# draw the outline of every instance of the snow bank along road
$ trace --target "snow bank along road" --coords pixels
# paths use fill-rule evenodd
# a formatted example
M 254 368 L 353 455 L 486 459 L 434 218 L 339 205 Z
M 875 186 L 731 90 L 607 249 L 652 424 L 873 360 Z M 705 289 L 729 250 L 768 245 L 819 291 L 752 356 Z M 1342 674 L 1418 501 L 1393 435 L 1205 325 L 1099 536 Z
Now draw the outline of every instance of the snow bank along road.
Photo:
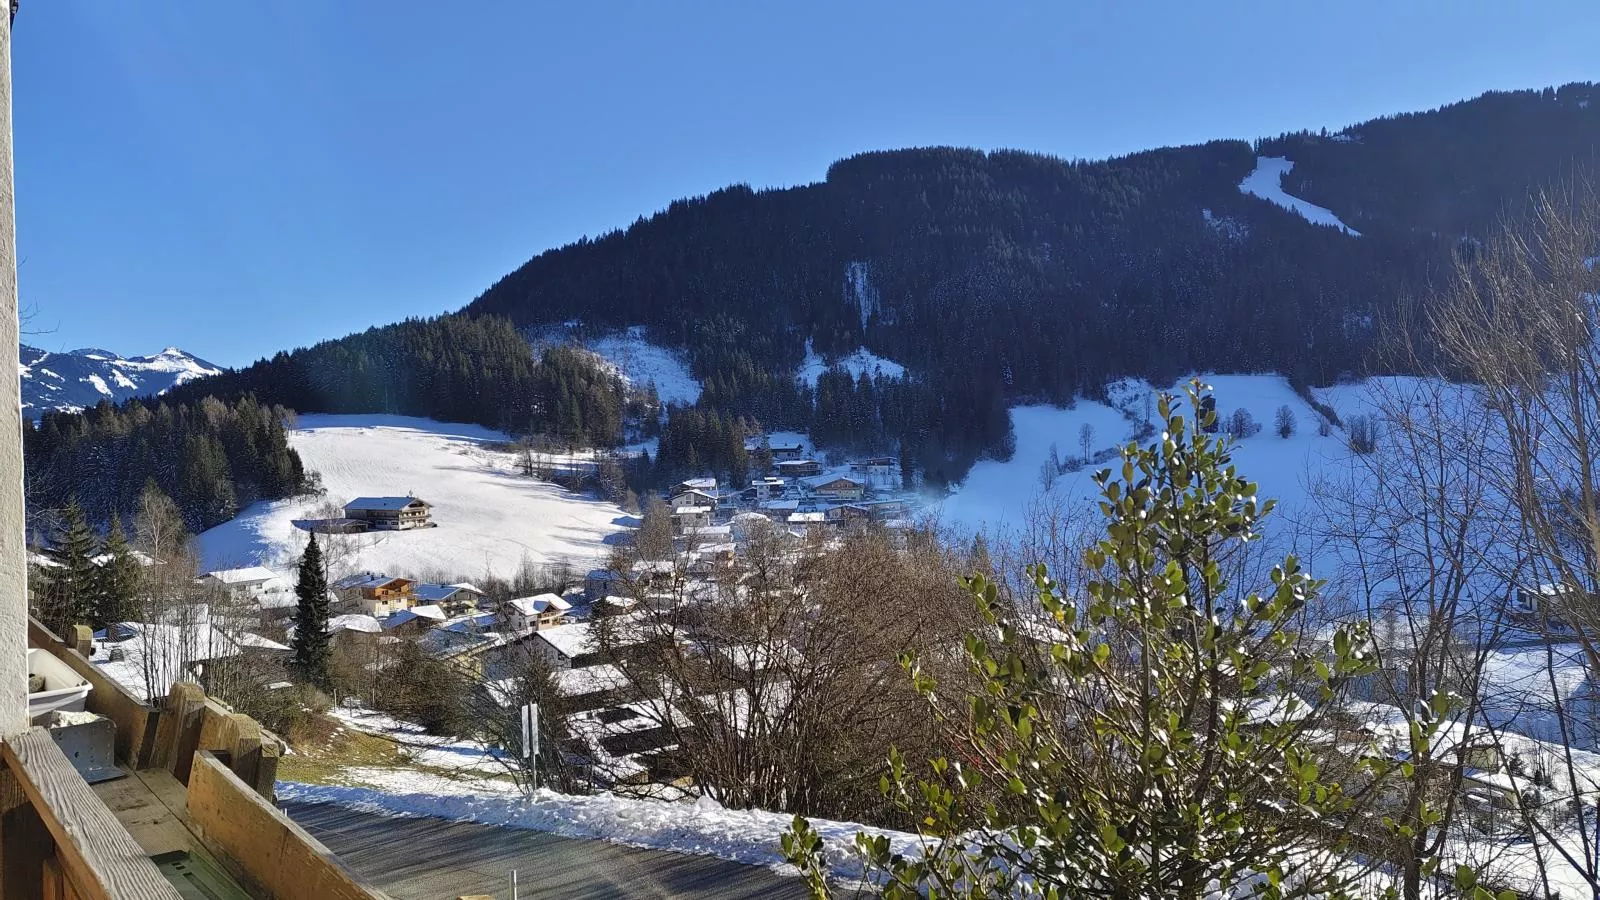
M 323 804 L 291 802 L 285 808 L 291 817 L 359 873 L 398 900 L 428 900 L 472 894 L 509 897 L 510 872 L 516 869 L 521 896 L 576 898 L 705 898 L 710 899 L 807 897 L 801 880 L 779 876 L 769 869 L 702 856 L 632 848 L 598 840 L 568 838 L 531 830 L 504 828 L 418 817 L 395 817 Z

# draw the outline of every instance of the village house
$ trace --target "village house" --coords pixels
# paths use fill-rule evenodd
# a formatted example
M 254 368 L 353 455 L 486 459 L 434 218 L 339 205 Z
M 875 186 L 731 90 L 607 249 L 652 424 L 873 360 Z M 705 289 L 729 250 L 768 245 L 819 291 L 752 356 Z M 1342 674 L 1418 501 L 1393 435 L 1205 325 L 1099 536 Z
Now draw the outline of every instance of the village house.
M 704 508 L 714 513 L 718 506 L 718 497 L 711 493 L 700 490 L 687 490 L 675 493 L 670 499 L 670 505 L 676 509 L 688 507 Z
M 619 573 L 608 569 L 597 568 L 589 571 L 585 577 L 584 586 L 584 595 L 586 600 L 593 602 L 614 593 L 624 580 Z
M 263 567 L 253 566 L 241 568 L 212 571 L 201 575 L 198 580 L 203 585 L 220 587 L 236 598 L 259 602 L 274 594 L 291 593 L 287 584 L 275 573 Z
M 506 642 L 504 635 L 495 629 L 500 618 L 492 613 L 479 613 L 456 618 L 430 629 L 417 643 L 417 647 L 434 659 L 448 662 L 470 677 L 482 678 L 486 670 L 485 657 L 502 648 Z
M 837 506 L 829 507 L 825 512 L 825 520 L 831 522 L 867 521 L 873 517 L 868 507 L 860 504 L 844 504 Z
M 356 604 L 365 615 L 377 618 L 384 618 L 395 612 L 413 607 L 418 601 L 414 592 L 415 582 L 409 579 L 388 576 L 380 573 L 364 572 L 342 578 L 334 584 L 334 590 L 341 599 Z
M 476 609 L 485 598 L 484 592 L 467 583 L 446 584 L 426 583 L 417 583 L 412 591 L 418 603 L 438 605 L 448 617 L 464 615 Z
M 450 618 L 440 606 L 433 604 L 422 604 L 394 612 L 381 623 L 384 631 L 401 636 L 415 637 L 423 634 Z
M 690 533 L 699 528 L 709 527 L 711 523 L 712 513 L 710 508 L 698 506 L 681 506 L 674 509 L 672 515 L 672 519 L 675 535 L 681 536 Z
M 1540 584 L 1532 589 L 1518 588 L 1511 599 L 1508 610 L 1513 619 L 1526 623 L 1537 623 L 1558 628 L 1566 628 L 1565 613 L 1577 601 L 1585 606 L 1588 599 L 1580 593 L 1567 590 L 1563 585 L 1553 584 Z
M 744 441 L 744 453 L 759 453 L 766 449 L 766 455 L 770 456 L 774 463 L 783 463 L 790 460 L 797 460 L 805 455 L 805 445 L 794 442 L 784 442 L 784 444 L 775 444 L 765 439 Z
M 750 483 L 750 489 L 753 493 L 750 499 L 754 502 L 761 502 L 781 497 L 786 489 L 788 483 L 782 478 L 768 476 L 752 479 Z
M 899 463 L 894 457 L 874 457 L 849 464 L 850 470 L 874 488 L 888 490 L 899 486 Z
M 867 505 L 873 517 L 881 522 L 905 517 L 911 511 L 908 501 L 895 499 L 873 501 Z
M 406 530 L 430 526 L 431 505 L 416 497 L 358 497 L 344 506 L 345 519 L 363 522 L 372 530 Z
M 864 497 L 866 486 L 864 482 L 851 476 L 830 476 L 824 475 L 802 479 L 801 483 L 804 491 L 809 495 L 826 501 L 846 501 L 859 500 Z
M 796 499 L 781 499 L 763 502 L 760 507 L 760 512 L 776 522 L 786 521 L 788 516 L 798 511 L 800 506 L 800 501 Z
M 732 517 L 729 524 L 730 535 L 736 543 L 742 543 L 750 540 L 755 536 L 762 533 L 771 526 L 771 519 L 759 512 L 741 512 Z
M 533 648 L 549 666 L 560 671 L 603 663 L 598 646 L 592 633 L 592 626 L 587 621 L 559 625 L 535 632 Z
M 503 612 L 508 632 L 521 633 L 559 626 L 565 614 L 572 609 L 572 604 L 552 592 L 535 596 L 513 599 L 504 604 Z
M 674 494 L 683 492 L 696 491 L 714 495 L 718 488 L 718 480 L 714 477 L 696 477 L 679 482 L 673 489 Z
M 814 460 L 806 459 L 793 459 L 775 463 L 774 468 L 779 476 L 786 478 L 799 478 L 816 476 L 821 474 L 821 464 Z

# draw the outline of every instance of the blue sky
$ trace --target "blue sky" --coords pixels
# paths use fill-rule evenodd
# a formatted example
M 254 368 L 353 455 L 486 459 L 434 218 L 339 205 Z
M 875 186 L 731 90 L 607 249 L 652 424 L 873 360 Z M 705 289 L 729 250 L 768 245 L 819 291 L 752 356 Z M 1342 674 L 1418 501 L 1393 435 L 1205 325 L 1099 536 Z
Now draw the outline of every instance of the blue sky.
M 862 150 L 933 144 L 1022 148 L 1088 159 L 1161 145 L 1346 124 L 1386 113 L 1426 108 L 1484 92 L 1600 78 L 1593 45 L 1600 9 L 1592 0 L 1408 2 L 895 2 L 541 2 L 369 0 L 24 0 L 13 37 L 20 278 L 30 342 L 55 351 L 93 345 L 132 355 L 177 345 L 224 365 L 406 317 L 454 310 L 537 251 L 628 224 L 678 198 L 737 182 L 781 186 L 820 179 L 831 160 Z

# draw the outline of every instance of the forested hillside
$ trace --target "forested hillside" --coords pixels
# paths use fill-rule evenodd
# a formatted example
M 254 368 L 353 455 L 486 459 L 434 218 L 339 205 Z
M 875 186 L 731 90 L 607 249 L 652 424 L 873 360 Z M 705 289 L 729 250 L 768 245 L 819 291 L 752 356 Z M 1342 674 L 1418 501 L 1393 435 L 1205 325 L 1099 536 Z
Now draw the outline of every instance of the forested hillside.
M 1341 129 L 1155 150 L 1106 161 L 1071 161 L 1025 152 L 937 148 L 865 153 L 834 163 L 821 183 L 758 192 L 742 185 L 679 202 L 620 231 L 541 253 L 494 284 L 458 315 L 373 329 L 185 387 L 184 396 L 243 394 L 309 411 L 410 413 L 526 431 L 552 428 L 552 402 L 522 337 L 551 324 L 579 319 L 588 331 L 644 325 L 652 342 L 685 351 L 703 385 L 702 414 L 812 432 L 822 442 L 897 451 L 933 482 L 959 478 L 979 454 L 1005 455 L 1010 442 L 1007 406 L 1026 401 L 1068 402 L 1126 374 L 1164 382 L 1191 370 L 1278 371 L 1302 386 L 1373 368 L 1375 336 L 1406 295 L 1419 294 L 1463 240 L 1482 234 L 1502 212 L 1524 203 L 1530 192 L 1592 165 L 1600 139 L 1600 111 L 1592 84 L 1495 94 L 1429 112 L 1394 116 Z M 1361 235 L 1312 223 L 1294 211 L 1239 189 L 1261 157 L 1287 158 L 1281 189 L 1327 209 Z M 906 367 L 905 379 L 855 378 L 836 370 L 812 386 L 793 377 L 809 348 L 831 360 L 863 347 Z M 610 421 L 587 407 L 615 396 L 600 389 L 574 407 L 583 421 Z M 694 460 L 667 459 L 674 471 Z
M 175 501 L 187 528 L 196 533 L 226 520 L 254 501 L 288 497 L 306 487 L 306 474 L 297 453 L 288 446 L 283 423 L 288 413 L 281 407 L 263 405 L 247 395 L 229 404 L 210 397 L 198 401 L 134 400 L 117 407 L 105 402 L 81 413 L 49 412 L 36 427 L 24 426 L 26 489 L 30 514 L 45 514 L 65 508 L 75 499 L 90 523 L 104 527 L 116 514 L 131 521 L 137 499 L 150 482 Z

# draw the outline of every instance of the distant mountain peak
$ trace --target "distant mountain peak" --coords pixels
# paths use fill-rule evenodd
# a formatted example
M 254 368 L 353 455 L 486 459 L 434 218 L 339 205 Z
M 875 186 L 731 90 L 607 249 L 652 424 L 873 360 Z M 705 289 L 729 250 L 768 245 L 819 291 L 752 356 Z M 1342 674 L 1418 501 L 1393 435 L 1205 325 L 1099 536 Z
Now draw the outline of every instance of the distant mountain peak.
M 177 385 L 220 372 L 221 368 L 176 347 L 166 347 L 155 355 L 123 357 L 111 351 L 92 347 L 57 353 L 22 344 L 21 349 L 22 406 L 28 415 L 36 417 L 50 411 L 72 411 L 94 406 L 103 400 L 118 403 L 129 398 L 162 394 Z

